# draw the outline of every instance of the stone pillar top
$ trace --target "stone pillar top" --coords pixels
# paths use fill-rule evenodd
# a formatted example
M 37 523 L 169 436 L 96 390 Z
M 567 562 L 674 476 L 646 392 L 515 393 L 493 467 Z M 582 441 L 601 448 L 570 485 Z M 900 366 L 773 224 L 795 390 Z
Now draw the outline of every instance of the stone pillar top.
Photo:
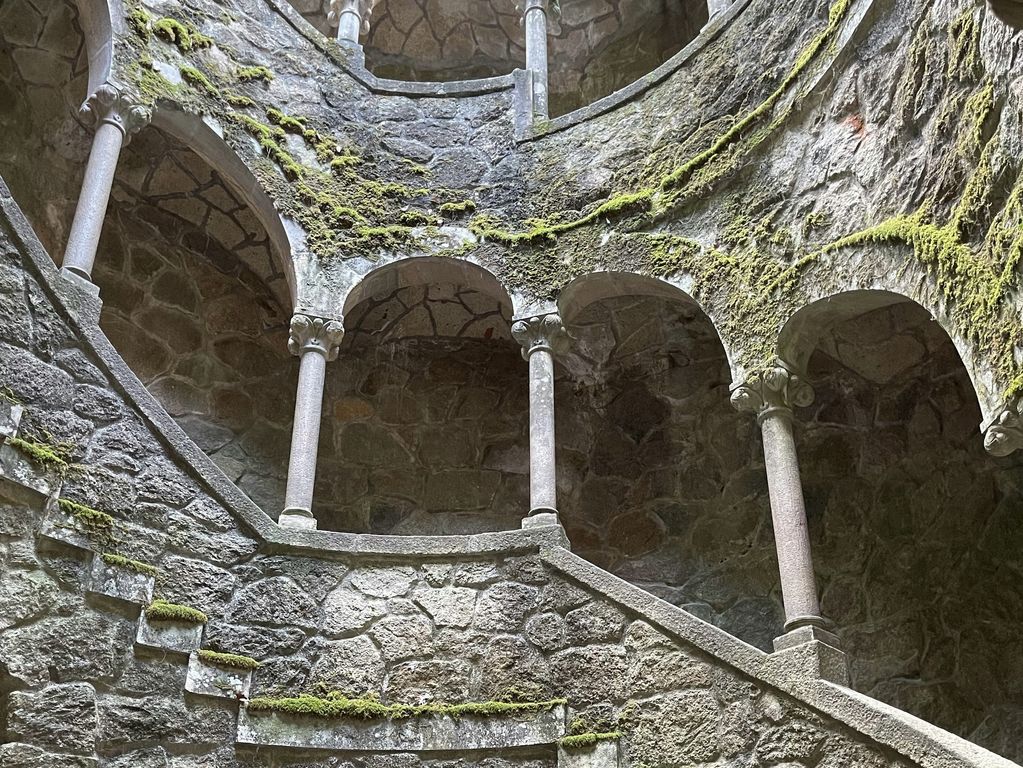
M 328 21 L 335 24 L 340 22 L 341 16 L 345 13 L 354 13 L 360 17 L 361 23 L 361 33 L 366 34 L 369 30 L 369 19 L 374 8 L 379 0 L 330 0 L 328 14 Z
M 300 356 L 308 351 L 314 351 L 324 355 L 330 361 L 337 359 L 340 344 L 344 336 L 344 329 L 341 321 L 312 316 L 296 312 L 291 321 L 288 348 L 293 355 Z
M 95 120 L 95 125 L 109 124 L 118 128 L 123 135 L 125 144 L 137 133 L 151 121 L 151 110 L 126 96 L 122 90 L 113 84 L 105 83 L 92 94 L 81 107 L 81 112 Z
M 985 450 L 992 455 L 998 457 L 1007 456 L 1015 451 L 1023 448 L 1023 397 L 1018 397 L 1013 400 L 990 421 L 983 428 Z
M 563 351 L 568 343 L 569 337 L 559 314 L 555 312 L 520 319 L 515 321 L 511 328 L 511 333 L 514 339 L 523 347 L 522 354 L 527 361 L 534 351 L 545 350 L 553 353 Z
M 732 406 L 740 411 L 756 413 L 760 419 L 774 411 L 790 412 L 795 407 L 804 407 L 813 403 L 814 395 L 812 387 L 801 377 L 794 373 L 788 365 L 778 360 L 775 365 L 751 374 L 744 383 L 733 384 L 731 398 Z

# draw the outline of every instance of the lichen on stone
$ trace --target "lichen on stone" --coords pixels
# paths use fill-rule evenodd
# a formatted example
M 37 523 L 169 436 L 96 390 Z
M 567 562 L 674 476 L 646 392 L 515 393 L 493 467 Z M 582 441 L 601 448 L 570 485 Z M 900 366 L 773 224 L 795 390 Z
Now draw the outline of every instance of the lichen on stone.
M 435 716 L 458 718 L 465 716 L 484 717 L 529 714 L 547 711 L 566 703 L 566 699 L 555 699 L 540 701 L 490 701 L 453 703 L 433 703 L 420 705 L 386 704 L 371 696 L 353 697 L 334 691 L 320 696 L 307 693 L 286 697 L 256 697 L 248 702 L 247 709 L 251 712 L 270 712 L 293 715 L 309 715 L 327 719 L 386 719 L 397 720 Z
M 202 649 L 197 652 L 201 661 L 211 665 L 244 670 L 252 670 L 260 667 L 261 663 L 255 659 L 247 656 L 229 653 L 224 653 L 206 649 Z
M 205 624 L 208 620 L 208 616 L 203 612 L 189 606 L 171 603 L 163 599 L 157 598 L 145 609 L 145 615 L 148 621 L 186 622 L 184 623 Z
M 158 569 L 151 564 L 136 560 L 114 553 L 104 552 L 100 556 L 103 562 L 110 566 L 134 571 L 143 575 L 153 577 L 158 576 Z

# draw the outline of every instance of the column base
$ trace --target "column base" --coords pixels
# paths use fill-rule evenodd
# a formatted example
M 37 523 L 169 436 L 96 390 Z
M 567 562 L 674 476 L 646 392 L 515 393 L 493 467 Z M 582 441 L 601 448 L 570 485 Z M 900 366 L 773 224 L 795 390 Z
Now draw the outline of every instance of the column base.
M 529 515 L 522 520 L 521 526 L 523 529 L 544 526 L 560 525 L 558 514 L 556 509 L 550 508 L 538 508 L 530 510 Z
M 309 510 L 298 508 L 287 508 L 279 514 L 278 525 L 285 528 L 304 530 L 317 530 L 317 522 Z
M 770 659 L 783 671 L 798 679 L 820 679 L 846 686 L 850 683 L 847 656 L 841 648 L 840 640 L 834 633 L 815 625 L 803 625 L 789 631 L 774 640 L 774 652 Z
M 75 285 L 81 290 L 91 296 L 98 298 L 100 293 L 100 287 L 91 281 L 91 276 L 83 270 L 73 267 L 60 267 L 60 275 Z

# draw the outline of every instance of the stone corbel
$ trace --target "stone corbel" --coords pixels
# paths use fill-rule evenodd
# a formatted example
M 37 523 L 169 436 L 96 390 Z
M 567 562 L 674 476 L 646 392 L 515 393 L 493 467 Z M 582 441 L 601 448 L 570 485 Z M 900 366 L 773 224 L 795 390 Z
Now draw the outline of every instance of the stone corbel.
M 983 426 L 985 450 L 992 455 L 998 457 L 1004 457 L 1023 447 L 1023 397 L 1017 397 L 992 419 Z
M 518 320 L 513 323 L 511 330 L 512 336 L 522 347 L 522 356 L 527 361 L 533 352 L 544 350 L 553 354 L 564 351 L 567 347 L 570 338 L 558 313 L 548 313 Z
M 329 362 L 334 360 L 338 357 L 339 348 L 344 336 L 344 330 L 342 322 L 303 314 L 295 314 L 291 321 L 288 348 L 292 355 L 300 356 L 308 351 L 315 351 L 321 353 Z
M 733 385 L 730 399 L 733 406 L 739 411 L 755 413 L 760 418 L 775 410 L 791 411 L 794 407 L 806 407 L 814 401 L 814 391 L 810 384 L 793 372 L 787 364 L 779 360 L 774 366 L 752 373 L 744 382 Z
M 112 125 L 120 130 L 123 136 L 123 144 L 127 144 L 133 135 L 137 133 L 151 121 L 151 110 L 128 98 L 121 89 L 111 84 L 107 83 L 100 86 L 85 102 L 81 108 L 81 113 L 94 121 L 96 127 L 106 124 Z

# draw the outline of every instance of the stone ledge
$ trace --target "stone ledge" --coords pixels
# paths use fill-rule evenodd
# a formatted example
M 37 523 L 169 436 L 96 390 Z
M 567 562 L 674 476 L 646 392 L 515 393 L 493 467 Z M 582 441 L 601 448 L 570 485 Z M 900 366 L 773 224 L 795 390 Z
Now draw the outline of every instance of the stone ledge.
M 91 593 L 101 595 L 119 602 L 141 607 L 152 602 L 155 577 L 125 568 L 107 564 L 100 555 L 96 555 L 93 559 L 86 589 Z
M 177 621 L 162 621 L 150 622 L 143 611 L 140 617 L 135 640 L 135 646 L 173 654 L 188 655 L 197 650 L 201 646 L 204 625 Z
M 252 671 L 205 663 L 196 652 L 189 654 L 185 691 L 194 695 L 212 698 L 220 698 L 239 701 L 248 697 L 251 685 Z
M 20 501 L 30 506 L 38 506 L 59 491 L 60 484 L 38 468 L 23 452 L 4 442 L 0 447 L 0 495 L 9 496 L 15 501 Z
M 447 717 L 426 717 L 397 720 L 368 721 L 340 719 L 329 720 L 313 716 L 302 717 L 269 713 L 250 714 L 244 708 L 239 712 L 237 744 L 280 747 L 302 750 L 360 751 L 466 752 L 548 745 L 554 745 L 565 733 L 565 705 L 558 705 L 547 711 L 529 715 L 528 719 L 505 716 L 481 717 L 463 717 L 457 720 Z
M 558 751 L 558 768 L 618 768 L 620 761 L 620 745 L 618 741 L 601 741 L 591 747 L 571 750 L 567 750 L 559 746 Z

